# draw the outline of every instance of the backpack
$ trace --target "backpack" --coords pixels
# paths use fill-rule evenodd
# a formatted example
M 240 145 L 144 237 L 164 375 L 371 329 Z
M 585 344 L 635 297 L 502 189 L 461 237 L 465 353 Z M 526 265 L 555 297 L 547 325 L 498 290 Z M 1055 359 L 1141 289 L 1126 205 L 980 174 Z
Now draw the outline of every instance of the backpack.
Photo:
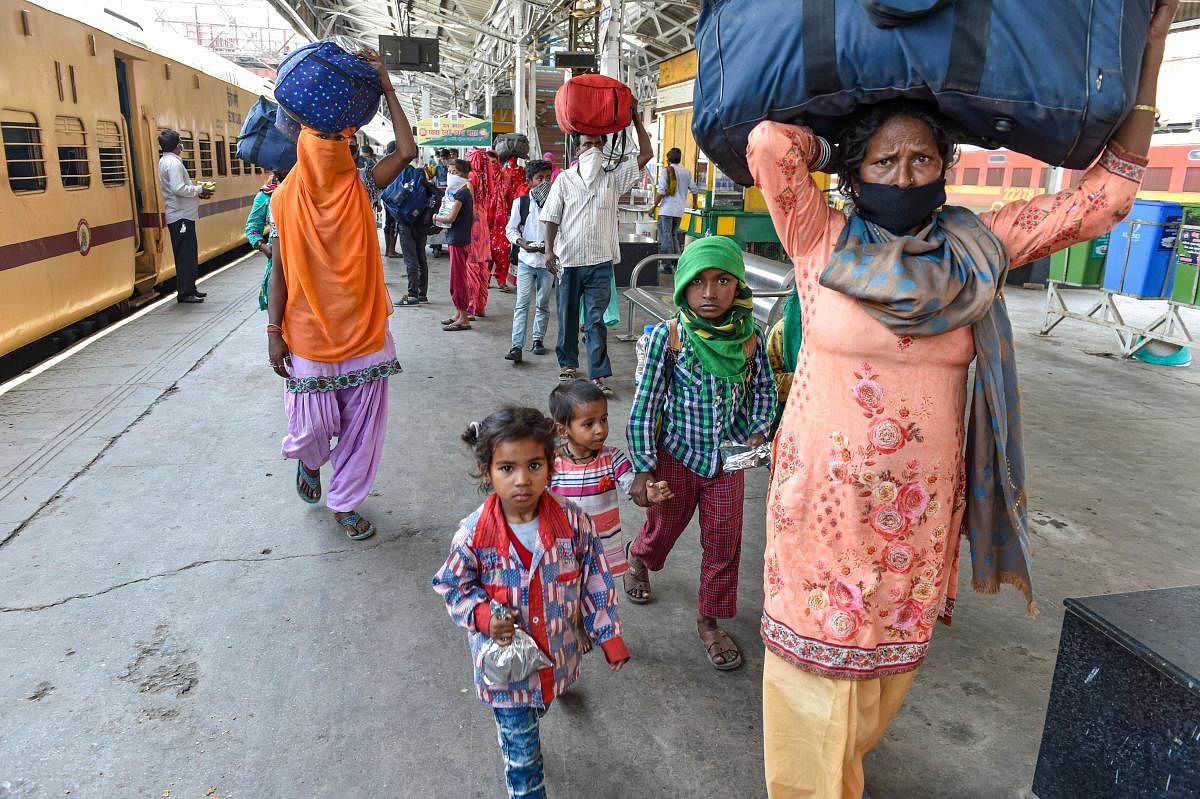
M 429 205 L 430 193 L 423 171 L 409 165 L 400 174 L 382 193 L 381 198 L 390 213 L 402 224 L 409 226 L 417 226 Z
M 754 184 L 745 157 L 749 134 L 762 119 L 806 125 L 825 138 L 834 138 L 856 107 L 900 96 L 932 103 L 967 135 L 964 143 L 1006 147 L 1048 163 L 1082 170 L 1094 160 L 1136 101 L 1140 57 L 1146 42 L 1154 3 L 1149 0 L 1055 0 L 1051 3 L 986 0 L 704 0 L 695 33 L 698 68 L 695 76 L 693 134 L 698 146 L 726 176 L 745 186 Z
M 276 118 L 283 113 L 279 107 L 265 97 L 260 97 L 248 113 L 239 134 L 237 141 L 236 154 L 239 159 L 271 171 L 286 172 L 294 166 L 297 160 L 296 143 L 287 139 L 276 127 Z
M 435 185 L 427 184 L 429 191 L 429 197 L 420 219 L 414 226 L 420 232 L 427 236 L 435 235 L 445 230 L 433 222 L 433 217 L 437 214 L 445 192 Z
M 528 217 L 530 208 L 530 196 L 526 194 L 519 197 L 519 222 L 518 231 L 522 233 Z M 510 246 L 509 263 L 514 266 L 518 265 L 520 248 L 515 242 Z

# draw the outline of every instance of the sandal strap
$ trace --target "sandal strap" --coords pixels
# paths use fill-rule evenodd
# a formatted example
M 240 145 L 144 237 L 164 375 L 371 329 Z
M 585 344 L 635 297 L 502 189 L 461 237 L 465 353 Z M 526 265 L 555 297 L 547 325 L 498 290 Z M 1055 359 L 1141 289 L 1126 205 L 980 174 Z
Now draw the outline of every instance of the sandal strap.
M 357 529 L 357 525 L 364 518 L 356 511 L 350 513 L 338 520 L 338 523 L 344 526 Z
M 298 465 L 297 470 L 299 478 L 310 488 L 320 488 L 320 476 L 319 472 L 315 474 L 310 473 L 302 461 L 298 459 Z

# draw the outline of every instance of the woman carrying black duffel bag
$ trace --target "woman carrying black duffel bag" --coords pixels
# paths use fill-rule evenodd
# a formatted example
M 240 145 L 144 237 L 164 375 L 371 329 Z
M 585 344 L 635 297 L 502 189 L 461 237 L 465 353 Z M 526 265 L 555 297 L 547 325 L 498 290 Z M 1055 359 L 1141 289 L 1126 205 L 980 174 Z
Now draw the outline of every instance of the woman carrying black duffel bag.
M 1020 406 L 1011 327 L 1001 293 L 1007 270 L 1108 231 L 1128 214 L 1140 184 L 1154 124 L 1156 87 L 1164 42 L 1179 0 L 1159 0 L 1144 54 L 1136 106 L 1078 187 L 977 214 L 945 203 L 945 171 L 953 162 L 956 142 L 945 121 L 924 106 L 901 100 L 858 110 L 831 145 L 804 127 L 764 121 L 749 136 L 748 163 L 795 269 L 804 329 L 792 387 L 775 442 L 775 460 L 767 511 L 765 566 L 763 709 L 766 781 L 770 798 L 857 799 L 864 791 L 862 758 L 879 740 L 898 711 L 926 654 L 936 620 L 950 621 L 957 581 L 960 534 L 970 538 L 974 590 L 994 594 L 1006 583 L 1022 591 L 1033 614 Z M 854 206 L 846 216 L 830 207 L 809 172 L 837 170 L 842 191 Z M 968 425 L 963 425 L 968 367 L 976 366 Z

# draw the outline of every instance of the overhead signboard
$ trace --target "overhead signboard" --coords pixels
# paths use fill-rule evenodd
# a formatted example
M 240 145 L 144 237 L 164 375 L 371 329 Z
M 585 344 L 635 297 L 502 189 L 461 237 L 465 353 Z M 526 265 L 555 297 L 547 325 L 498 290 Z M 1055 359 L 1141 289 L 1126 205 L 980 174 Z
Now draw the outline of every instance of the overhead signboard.
M 461 115 L 456 112 L 450 112 L 444 115 L 418 120 L 416 138 L 418 146 L 465 147 L 477 146 L 486 147 L 491 146 L 492 138 L 491 123 L 486 120 L 469 116 Z

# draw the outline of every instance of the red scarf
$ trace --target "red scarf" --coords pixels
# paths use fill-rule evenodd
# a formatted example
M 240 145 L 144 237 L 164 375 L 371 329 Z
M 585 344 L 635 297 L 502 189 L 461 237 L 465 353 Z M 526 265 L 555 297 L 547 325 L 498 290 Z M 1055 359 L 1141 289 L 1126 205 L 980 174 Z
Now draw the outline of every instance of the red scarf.
M 473 539 L 475 548 L 491 547 L 502 551 L 506 548 L 509 537 L 510 528 L 502 507 L 499 496 L 493 492 L 484 502 Z M 557 538 L 572 539 L 573 533 L 565 512 L 559 502 L 549 495 L 548 491 L 542 494 L 538 507 L 539 537 L 544 549 L 549 550 Z

